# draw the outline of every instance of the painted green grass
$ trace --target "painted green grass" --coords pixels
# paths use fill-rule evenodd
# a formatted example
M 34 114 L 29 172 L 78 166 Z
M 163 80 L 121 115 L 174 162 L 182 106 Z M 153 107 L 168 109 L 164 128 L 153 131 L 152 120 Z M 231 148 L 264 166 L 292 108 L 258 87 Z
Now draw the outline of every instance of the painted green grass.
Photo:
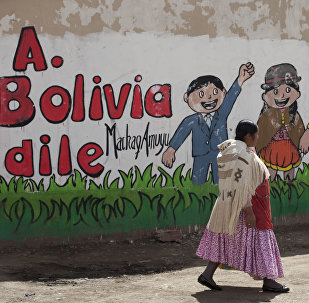
M 13 177 L 9 182 L 0 176 L 0 227 L 2 232 L 0 239 L 19 239 L 32 237 L 53 236 L 76 236 L 87 234 L 126 232 L 135 229 L 143 229 L 168 226 L 182 226 L 196 224 L 202 224 L 207 222 L 218 193 L 218 187 L 212 183 L 211 173 L 206 183 L 200 186 L 193 186 L 191 182 L 191 170 L 184 172 L 184 165 L 180 165 L 171 176 L 164 168 L 158 167 L 158 174 L 154 173 L 153 165 L 149 164 L 142 173 L 137 166 L 126 172 L 119 170 L 119 177 L 111 179 L 109 170 L 104 176 L 102 184 L 97 184 L 75 170 L 64 185 L 60 185 L 55 182 L 55 176 L 50 177 L 49 187 L 44 189 L 43 180 L 37 183 L 31 179 Z M 296 178 L 293 182 L 284 181 L 279 177 L 274 181 L 270 183 L 272 212 L 273 217 L 309 213 L 309 166 L 304 163 L 304 169 L 297 172 Z

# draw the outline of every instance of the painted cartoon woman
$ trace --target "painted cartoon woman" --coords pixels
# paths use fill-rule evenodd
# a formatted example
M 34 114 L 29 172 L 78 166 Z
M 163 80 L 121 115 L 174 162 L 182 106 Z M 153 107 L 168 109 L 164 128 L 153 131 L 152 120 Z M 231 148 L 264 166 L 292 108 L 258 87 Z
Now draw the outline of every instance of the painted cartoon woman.
M 282 63 L 271 67 L 267 70 L 265 78 L 265 83 L 261 85 L 262 89 L 266 91 L 262 95 L 264 104 L 258 120 L 258 124 L 260 131 L 260 136 L 257 143 L 256 150 L 260 157 L 268 167 L 273 181 L 278 171 L 284 171 L 284 178 L 293 179 L 295 168 L 299 166 L 301 162 L 301 155 L 299 149 L 308 151 L 308 147 L 304 148 L 300 145 L 300 141 L 305 132 L 304 124 L 300 115 L 297 110 L 297 101 L 301 94 L 298 83 L 302 78 L 297 75 L 297 71 L 293 65 L 286 63 Z

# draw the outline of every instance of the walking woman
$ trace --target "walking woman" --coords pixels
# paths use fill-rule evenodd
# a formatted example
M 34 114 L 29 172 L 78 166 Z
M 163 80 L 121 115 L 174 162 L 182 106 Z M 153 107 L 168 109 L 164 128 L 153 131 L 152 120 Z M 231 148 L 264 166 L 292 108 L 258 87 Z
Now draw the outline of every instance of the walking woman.
M 217 159 L 219 170 L 219 196 L 214 207 L 209 221 L 196 252 L 197 256 L 209 261 L 205 271 L 198 277 L 198 282 L 214 290 L 222 290 L 214 281 L 213 275 L 219 264 L 225 264 L 238 270 L 244 271 L 257 280 L 263 280 L 263 291 L 288 292 L 289 288 L 276 282 L 275 279 L 283 277 L 283 270 L 279 251 L 271 221 L 271 212 L 269 196 L 270 192 L 268 183 L 269 171 L 253 150 L 257 142 L 258 136 L 258 126 L 250 120 L 241 120 L 237 126 L 235 139 L 226 140 L 218 146 L 220 151 Z

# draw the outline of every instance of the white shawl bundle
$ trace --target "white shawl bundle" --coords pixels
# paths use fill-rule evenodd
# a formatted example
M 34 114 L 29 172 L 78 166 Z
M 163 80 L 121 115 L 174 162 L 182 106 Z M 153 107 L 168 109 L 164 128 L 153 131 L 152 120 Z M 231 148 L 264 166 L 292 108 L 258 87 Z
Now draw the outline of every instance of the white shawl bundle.
M 230 139 L 223 142 L 218 147 L 220 151 L 217 158 L 219 173 L 219 195 L 217 199 L 207 226 L 208 229 L 217 233 L 235 234 L 239 216 L 242 209 L 246 207 L 253 196 L 257 187 L 264 181 L 264 178 L 269 178 L 269 173 L 267 168 L 265 165 L 253 151 L 242 141 Z

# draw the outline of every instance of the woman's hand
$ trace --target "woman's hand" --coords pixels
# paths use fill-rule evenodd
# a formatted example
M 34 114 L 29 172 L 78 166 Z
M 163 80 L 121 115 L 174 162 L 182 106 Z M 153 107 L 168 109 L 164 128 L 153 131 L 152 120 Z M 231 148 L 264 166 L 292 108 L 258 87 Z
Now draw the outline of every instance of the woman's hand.
M 254 228 L 256 225 L 256 220 L 253 210 L 251 206 L 244 208 L 245 216 L 246 226 L 249 228 Z
M 299 144 L 301 152 L 305 154 L 308 153 L 309 147 L 309 127 L 304 133 L 300 140 L 300 146 Z

